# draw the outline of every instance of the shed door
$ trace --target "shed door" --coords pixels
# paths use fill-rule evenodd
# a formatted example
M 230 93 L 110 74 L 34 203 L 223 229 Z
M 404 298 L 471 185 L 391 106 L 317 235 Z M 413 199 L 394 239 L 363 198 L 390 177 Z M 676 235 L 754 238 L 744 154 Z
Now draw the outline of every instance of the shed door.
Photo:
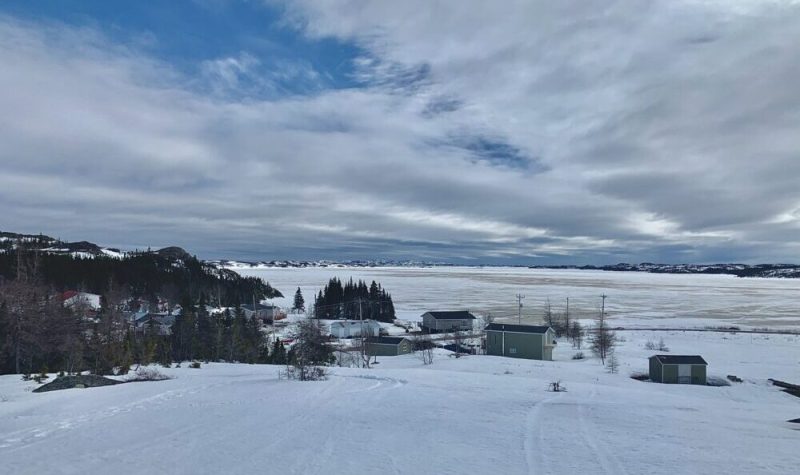
M 678 365 L 678 382 L 682 384 L 691 384 L 691 365 L 686 364 Z

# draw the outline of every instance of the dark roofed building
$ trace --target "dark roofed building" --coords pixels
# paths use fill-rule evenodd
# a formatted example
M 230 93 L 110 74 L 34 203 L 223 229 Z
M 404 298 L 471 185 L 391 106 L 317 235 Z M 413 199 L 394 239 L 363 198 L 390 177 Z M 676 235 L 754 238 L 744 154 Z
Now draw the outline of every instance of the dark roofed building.
M 703 385 L 707 384 L 707 363 L 700 355 L 655 355 L 649 358 L 649 374 L 651 381 L 663 383 L 678 384 L 694 384 Z
M 429 332 L 450 331 L 471 331 L 473 328 L 473 324 L 476 318 L 469 311 L 431 311 L 422 315 L 423 322 L 422 327 Z
M 551 361 L 553 348 L 555 347 L 555 332 L 550 326 L 539 326 L 493 323 L 486 326 L 486 354 L 491 355 L 519 358 Z
M 366 343 L 367 345 L 367 353 L 371 356 L 396 356 L 411 353 L 413 350 L 412 342 L 407 338 L 403 337 L 377 337 L 368 339 Z

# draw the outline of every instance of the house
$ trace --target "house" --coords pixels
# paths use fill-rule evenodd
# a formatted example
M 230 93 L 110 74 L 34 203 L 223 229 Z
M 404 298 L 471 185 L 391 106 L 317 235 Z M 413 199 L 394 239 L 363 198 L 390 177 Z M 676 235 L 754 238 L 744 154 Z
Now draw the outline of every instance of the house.
M 681 384 L 692 384 L 703 385 L 707 384 L 707 363 L 700 355 L 655 355 L 649 358 L 649 374 L 651 381 L 662 383 Z
M 539 326 L 493 323 L 486 326 L 486 354 L 491 355 L 538 360 L 552 361 L 552 351 L 556 344 L 555 339 L 555 332 L 550 326 Z
M 73 291 L 67 291 L 62 294 L 63 305 L 68 308 L 72 308 L 78 306 L 88 309 L 95 310 L 99 310 L 101 307 L 101 296 L 97 294 Z
M 172 331 L 172 327 L 175 322 L 175 316 L 168 313 L 153 313 L 148 312 L 144 313 L 138 313 L 133 315 L 133 322 L 135 331 L 143 333 L 155 331 L 158 334 L 163 336 L 170 335 Z
M 404 337 L 378 337 L 367 340 L 367 354 L 370 356 L 396 356 L 413 352 L 413 345 L 412 341 Z
M 275 316 L 279 313 L 279 308 L 272 305 L 266 305 L 258 303 L 259 304 L 247 304 L 241 305 L 242 310 L 246 318 L 249 319 L 254 316 L 266 323 L 273 321 Z
M 476 319 L 469 311 L 433 311 L 422 314 L 422 329 L 428 332 L 455 331 L 471 331 L 473 328 L 473 324 Z
M 362 336 L 362 330 L 364 335 L 371 337 L 376 337 L 380 335 L 380 325 L 377 321 L 369 320 L 360 321 L 358 320 L 340 320 L 330 323 L 330 334 L 337 338 L 349 338 Z

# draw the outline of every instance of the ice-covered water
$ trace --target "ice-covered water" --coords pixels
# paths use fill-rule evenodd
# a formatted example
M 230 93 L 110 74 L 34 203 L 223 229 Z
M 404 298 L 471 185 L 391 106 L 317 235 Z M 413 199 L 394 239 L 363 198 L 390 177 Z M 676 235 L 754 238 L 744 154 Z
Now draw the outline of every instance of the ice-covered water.
M 466 309 L 478 313 L 491 312 L 494 316 L 516 318 L 517 310 L 515 294 L 523 294 L 523 320 L 530 322 L 541 319 L 548 297 L 555 312 L 563 312 L 567 298 L 570 298 L 570 314 L 589 319 L 599 311 L 602 293 L 607 295 L 606 308 L 615 324 L 658 326 L 687 325 L 734 325 L 776 328 L 783 327 L 796 328 L 800 326 L 800 279 L 746 279 L 725 275 L 650 274 L 646 273 L 487 267 L 385 268 L 330 268 L 275 268 L 235 269 L 243 274 L 261 277 L 281 291 L 286 297 L 275 301 L 281 305 L 289 305 L 296 288 L 301 287 L 307 302 L 313 301 L 313 296 L 330 278 L 376 280 L 392 294 L 399 318 L 417 318 L 427 310 Z

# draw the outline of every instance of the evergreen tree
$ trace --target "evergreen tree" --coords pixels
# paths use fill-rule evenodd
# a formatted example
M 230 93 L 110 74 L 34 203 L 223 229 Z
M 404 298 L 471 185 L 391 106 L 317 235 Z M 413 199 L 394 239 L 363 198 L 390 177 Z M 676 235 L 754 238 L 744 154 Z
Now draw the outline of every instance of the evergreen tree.
M 295 293 L 294 299 L 293 310 L 297 312 L 305 311 L 305 302 L 300 287 L 298 287 Z

